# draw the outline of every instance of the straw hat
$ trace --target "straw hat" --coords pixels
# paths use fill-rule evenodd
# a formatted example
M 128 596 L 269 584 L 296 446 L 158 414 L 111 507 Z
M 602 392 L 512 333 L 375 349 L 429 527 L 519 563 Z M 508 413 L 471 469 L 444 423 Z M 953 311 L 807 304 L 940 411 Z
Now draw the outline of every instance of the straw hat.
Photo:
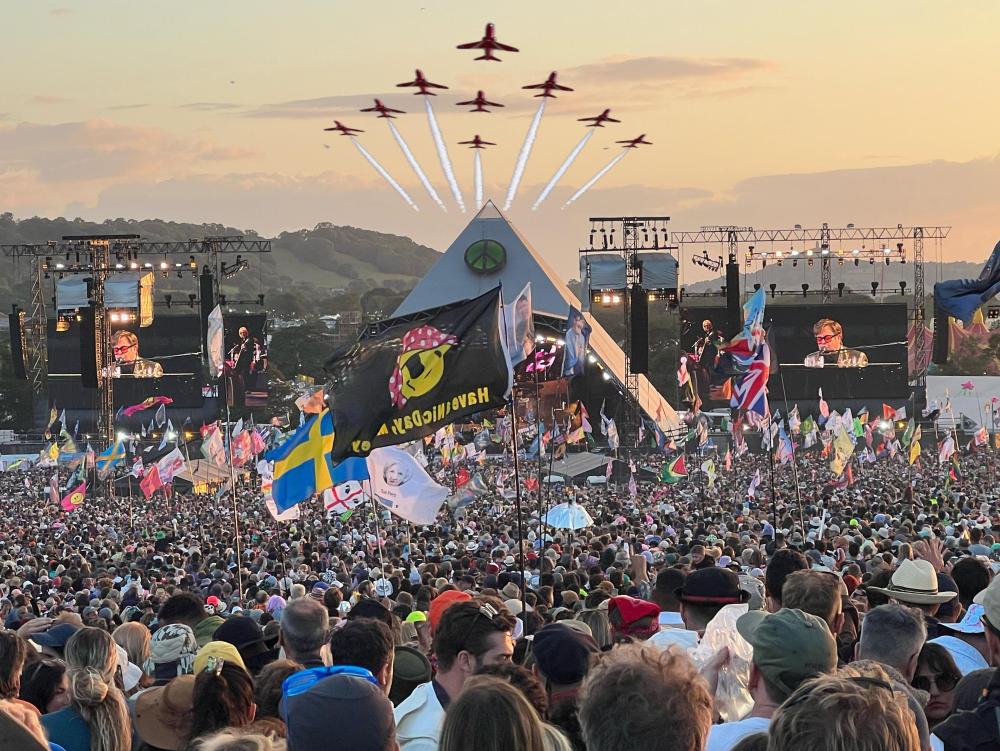
M 957 596 L 956 592 L 938 592 L 937 574 L 930 563 L 923 560 L 904 560 L 892 576 L 889 586 L 885 588 L 870 587 L 874 591 L 901 602 L 920 605 L 939 604 L 949 601 Z

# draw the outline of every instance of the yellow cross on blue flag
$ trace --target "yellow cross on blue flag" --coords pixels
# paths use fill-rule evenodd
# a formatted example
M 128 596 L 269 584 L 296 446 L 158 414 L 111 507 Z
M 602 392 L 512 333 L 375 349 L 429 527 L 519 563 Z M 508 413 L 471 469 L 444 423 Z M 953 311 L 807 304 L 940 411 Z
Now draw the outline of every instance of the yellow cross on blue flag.
M 284 443 L 267 453 L 264 458 L 274 462 L 273 481 L 271 492 L 278 510 L 283 512 L 318 493 L 333 486 L 330 452 L 334 441 L 334 423 L 329 409 L 324 409 L 320 415 L 313 415 Z
M 119 463 L 125 456 L 125 449 L 122 441 L 117 441 L 109 447 L 96 458 L 95 464 L 99 478 L 102 480 L 107 477 L 113 467 Z

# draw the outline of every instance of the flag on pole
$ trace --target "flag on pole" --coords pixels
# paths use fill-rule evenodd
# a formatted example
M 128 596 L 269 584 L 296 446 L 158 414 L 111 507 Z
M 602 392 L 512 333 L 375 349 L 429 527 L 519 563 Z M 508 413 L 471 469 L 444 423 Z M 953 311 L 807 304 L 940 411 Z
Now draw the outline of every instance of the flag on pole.
M 921 446 L 919 440 L 913 440 L 909 447 L 909 456 L 908 461 L 911 466 L 915 463 L 921 452 Z
M 206 339 L 209 364 L 209 373 L 214 380 L 221 377 L 224 367 L 224 344 L 225 338 L 223 316 L 221 306 L 217 305 L 208 316 L 207 335 Z
M 321 415 L 310 415 L 305 424 L 299 427 L 293 435 L 281 445 L 265 454 L 265 459 L 274 462 L 274 473 L 272 493 L 279 510 L 284 511 L 333 485 L 330 451 L 334 440 L 334 424 L 330 410 L 325 410 Z
M 435 482 L 407 451 L 396 447 L 383 447 L 373 450 L 367 458 L 372 494 L 383 506 L 399 517 L 418 525 L 432 525 L 450 490 Z
M 829 407 L 823 396 L 822 388 L 818 388 L 819 406 L 819 411 L 821 416 L 824 420 L 829 417 L 830 413 Z
M 956 451 L 954 439 L 950 434 L 944 440 L 939 447 L 939 463 L 943 464 L 949 460 Z
M 58 473 L 54 473 L 51 477 L 49 483 L 49 494 L 50 502 L 54 505 L 60 505 L 60 493 L 58 477 Z
M 1000 292 L 1000 242 L 998 242 L 977 279 L 962 279 L 939 282 L 934 285 L 934 299 L 940 309 L 957 319 L 968 325 L 977 309 Z
M 156 465 L 161 483 L 165 485 L 171 483 L 176 475 L 184 471 L 186 467 L 184 456 L 178 448 L 176 448 L 158 461 Z
M 661 481 L 670 484 L 675 484 L 688 474 L 684 459 L 684 455 L 682 453 L 669 463 L 664 466 L 660 476 Z
M 761 483 L 761 477 L 760 470 L 757 469 L 747 489 L 747 496 L 755 499 L 757 490 Z
M 61 507 L 63 511 L 72 511 L 79 507 L 84 501 L 86 495 L 87 487 L 85 482 L 82 482 L 66 494 L 61 500 Z
M 122 441 L 116 441 L 97 457 L 95 462 L 97 471 L 98 479 L 104 481 L 111 471 L 125 456 L 125 449 Z
M 139 484 L 144 495 L 147 500 L 159 489 L 163 486 L 158 470 L 157 465 L 153 464 L 146 469 L 145 475 Z

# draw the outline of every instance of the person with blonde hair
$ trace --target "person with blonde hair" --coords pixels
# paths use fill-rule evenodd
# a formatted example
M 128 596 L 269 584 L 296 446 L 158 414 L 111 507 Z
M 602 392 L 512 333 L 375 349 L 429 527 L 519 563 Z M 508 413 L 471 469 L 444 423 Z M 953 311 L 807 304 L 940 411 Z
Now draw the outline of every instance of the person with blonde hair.
M 868 676 L 848 677 L 837 675 L 821 675 L 802 684 L 775 713 L 769 731 L 768 751 L 796 751 L 803 748 L 812 751 L 921 751 L 920 737 L 905 692 L 895 691 L 889 682 Z
M 611 626 L 607 609 L 592 608 L 583 610 L 577 614 L 576 619 L 587 625 L 590 629 L 593 637 L 598 646 L 601 650 L 605 650 L 611 647 L 613 640 Z
M 142 667 L 150 657 L 151 645 L 151 634 L 148 627 L 138 622 L 128 622 L 117 627 L 112 633 L 112 637 L 117 645 L 124 649 L 128 657 L 128 661 L 134 665 Z M 139 682 L 139 688 L 145 688 L 153 684 L 153 677 L 144 673 Z
M 115 642 L 107 631 L 92 627 L 82 627 L 67 641 L 65 652 L 69 682 L 70 705 L 66 708 L 43 716 L 42 723 L 51 741 L 69 751 L 125 751 L 131 747 L 132 728 L 124 694 L 115 681 L 118 664 L 118 652 Z
M 713 717 L 713 699 L 706 681 L 699 674 L 690 658 L 678 648 L 672 647 L 662 651 L 644 644 L 623 644 L 617 646 L 591 668 L 581 688 L 579 718 L 585 747 L 589 751 L 617 751 L 628 748 L 668 751 L 704 751 Z
M 546 751 L 544 724 L 535 709 L 522 692 L 506 681 L 494 676 L 483 675 L 469 679 L 458 698 L 448 706 L 442 730 L 439 751 L 465 751 L 470 748 L 479 751 Z

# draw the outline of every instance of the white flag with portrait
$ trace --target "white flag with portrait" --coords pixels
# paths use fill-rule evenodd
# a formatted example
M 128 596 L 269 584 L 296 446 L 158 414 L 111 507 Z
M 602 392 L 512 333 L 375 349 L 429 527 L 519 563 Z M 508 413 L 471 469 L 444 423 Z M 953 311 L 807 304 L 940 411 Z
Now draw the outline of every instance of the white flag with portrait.
M 367 458 L 371 492 L 378 502 L 393 513 L 417 525 L 428 525 L 433 523 L 450 490 L 436 483 L 408 451 L 394 447 L 375 448 Z

